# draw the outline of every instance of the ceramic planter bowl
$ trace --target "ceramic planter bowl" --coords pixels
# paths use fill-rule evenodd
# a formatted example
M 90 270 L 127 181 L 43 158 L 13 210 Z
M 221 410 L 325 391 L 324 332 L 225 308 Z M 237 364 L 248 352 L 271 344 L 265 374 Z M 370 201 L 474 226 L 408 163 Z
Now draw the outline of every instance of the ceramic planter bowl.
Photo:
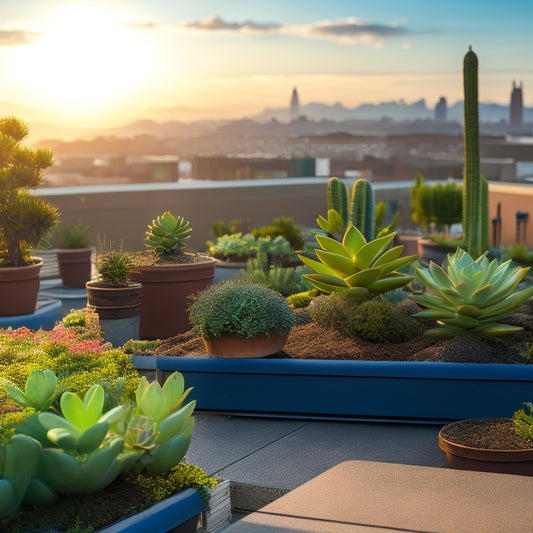
M 233 358 L 259 358 L 274 354 L 282 349 L 288 338 L 288 333 L 276 336 L 270 336 L 262 335 L 258 337 L 249 339 L 240 338 L 232 336 L 225 336 L 215 339 L 204 339 L 204 343 L 209 354 L 214 357 Z
M 502 418 L 481 418 L 461 420 L 450 423 L 443 427 L 439 433 L 439 446 L 446 454 L 449 468 L 457 469 L 503 473 L 533 476 L 533 447 L 528 447 L 527 441 L 515 434 L 512 419 Z M 475 436 L 479 434 L 479 441 Z

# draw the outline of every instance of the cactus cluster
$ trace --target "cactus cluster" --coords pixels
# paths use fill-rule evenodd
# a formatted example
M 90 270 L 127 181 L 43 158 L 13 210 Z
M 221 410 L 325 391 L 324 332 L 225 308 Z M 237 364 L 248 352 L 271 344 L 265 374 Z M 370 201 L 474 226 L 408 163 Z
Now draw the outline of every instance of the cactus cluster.
M 357 227 L 368 241 L 392 232 L 394 226 L 397 222 L 398 215 L 390 225 L 384 228 L 381 227 L 386 209 L 384 202 L 375 203 L 373 190 L 369 181 L 364 179 L 359 179 L 352 185 L 349 204 L 345 185 L 339 178 L 333 177 L 328 181 L 327 190 L 327 218 L 319 216 L 317 220 L 320 229 L 328 235 L 340 241 L 350 223 Z
M 188 245 L 184 241 L 191 237 L 191 229 L 188 221 L 181 216 L 175 217 L 167 211 L 153 220 L 151 225 L 148 225 L 148 229 L 145 233 L 145 239 L 144 243 L 147 248 L 154 249 L 156 252 L 166 254 L 178 254 Z

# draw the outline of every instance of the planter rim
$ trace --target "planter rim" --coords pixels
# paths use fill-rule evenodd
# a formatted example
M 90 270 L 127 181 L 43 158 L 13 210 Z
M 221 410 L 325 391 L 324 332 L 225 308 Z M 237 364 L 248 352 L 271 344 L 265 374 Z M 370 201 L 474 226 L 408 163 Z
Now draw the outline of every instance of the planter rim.
M 271 373 L 284 374 L 346 376 L 377 376 L 394 378 L 399 377 L 446 379 L 487 381 L 533 381 L 533 365 L 421 362 L 320 360 L 272 359 L 242 359 L 236 360 L 223 358 L 201 357 L 174 357 L 154 356 L 133 356 L 134 364 L 141 366 L 147 364 L 162 370 L 171 368 L 178 358 L 180 367 L 185 371 L 208 372 L 218 371 L 242 374 L 250 373 L 267 374 Z
M 189 488 L 155 504 L 151 507 L 139 513 L 123 519 L 116 523 L 97 531 L 96 533 L 140 533 L 144 531 L 149 531 L 152 533 L 166 533 L 181 524 L 193 517 L 200 514 L 204 509 L 204 504 L 197 490 Z
M 444 451 L 462 457 L 466 457 L 473 460 L 486 461 L 511 462 L 515 462 L 533 460 L 533 448 L 521 449 L 492 449 L 462 445 L 455 442 L 444 437 L 441 429 L 438 436 L 439 447 Z M 470 421 L 491 420 L 512 420 L 499 417 L 487 417 L 483 418 L 465 419 L 452 422 L 445 425 L 458 425 L 466 423 Z

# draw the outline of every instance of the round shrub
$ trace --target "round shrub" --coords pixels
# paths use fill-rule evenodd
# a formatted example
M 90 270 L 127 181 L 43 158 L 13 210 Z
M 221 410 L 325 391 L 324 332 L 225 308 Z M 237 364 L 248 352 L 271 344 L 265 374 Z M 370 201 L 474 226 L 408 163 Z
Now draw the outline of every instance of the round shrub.
M 308 311 L 313 321 L 326 328 L 335 330 L 345 334 L 350 334 L 351 324 L 355 311 L 359 304 L 353 300 L 346 297 L 339 293 L 334 293 L 327 295 L 323 294 L 313 299 L 308 307 Z
M 243 338 L 254 338 L 261 335 L 274 336 L 289 332 L 293 324 L 292 310 L 286 300 L 278 293 L 267 287 L 238 279 L 232 279 L 210 286 L 195 298 L 190 308 L 190 319 L 194 326 L 194 333 L 206 339 L 212 339 L 227 335 Z
M 373 299 L 362 303 L 357 307 L 353 315 L 350 326 L 350 333 L 370 342 L 390 342 L 394 343 L 403 342 L 411 338 L 414 333 L 413 319 L 405 316 L 399 309 L 389 302 L 377 299 Z

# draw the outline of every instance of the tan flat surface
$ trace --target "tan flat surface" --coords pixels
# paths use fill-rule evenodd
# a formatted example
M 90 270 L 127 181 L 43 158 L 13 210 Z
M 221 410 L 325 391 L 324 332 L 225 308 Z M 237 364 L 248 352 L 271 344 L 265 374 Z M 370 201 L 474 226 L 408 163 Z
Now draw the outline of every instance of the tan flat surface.
M 368 531 L 447 532 L 476 533 L 524 533 L 533 531 L 533 526 L 527 510 L 533 493 L 533 478 L 529 477 L 365 461 L 347 461 L 325 472 L 279 499 L 230 526 L 225 532 L 273 533 L 278 532 L 319 532 L 336 533 Z

